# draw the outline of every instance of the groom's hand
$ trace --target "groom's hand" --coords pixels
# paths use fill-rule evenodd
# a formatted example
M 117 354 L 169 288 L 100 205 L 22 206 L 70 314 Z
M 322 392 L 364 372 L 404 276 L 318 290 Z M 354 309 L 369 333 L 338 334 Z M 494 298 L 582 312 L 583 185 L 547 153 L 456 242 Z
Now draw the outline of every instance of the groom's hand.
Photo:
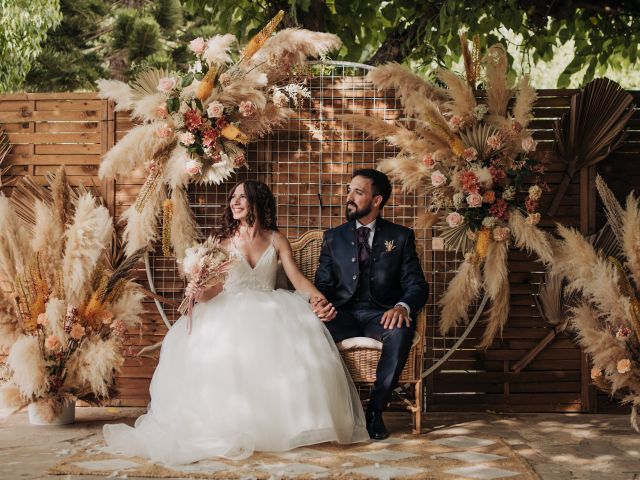
M 380 322 L 385 329 L 389 329 L 398 328 L 402 327 L 403 323 L 409 328 L 411 320 L 407 310 L 401 305 L 396 305 L 391 309 L 385 312 L 382 317 Z
M 314 312 L 318 317 L 318 318 L 324 322 L 327 322 L 333 320 L 337 314 L 337 312 L 332 304 L 325 299 L 320 299 L 317 301 L 312 301 L 312 307 Z

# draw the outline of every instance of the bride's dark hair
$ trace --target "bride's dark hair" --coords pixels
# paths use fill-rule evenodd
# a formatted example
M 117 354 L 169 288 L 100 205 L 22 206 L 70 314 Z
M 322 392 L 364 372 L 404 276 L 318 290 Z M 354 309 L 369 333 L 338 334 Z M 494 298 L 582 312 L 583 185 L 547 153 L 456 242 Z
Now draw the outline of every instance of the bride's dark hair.
M 264 182 L 257 180 L 246 180 L 235 185 L 230 191 L 227 197 L 227 204 L 222 217 L 222 223 L 217 236 L 220 238 L 230 238 L 237 232 L 240 222 L 234 219 L 230 206 L 230 201 L 238 186 L 243 185 L 249 208 L 246 219 L 247 223 L 251 226 L 257 222 L 264 229 L 277 231 L 276 205 L 274 196 L 270 189 Z

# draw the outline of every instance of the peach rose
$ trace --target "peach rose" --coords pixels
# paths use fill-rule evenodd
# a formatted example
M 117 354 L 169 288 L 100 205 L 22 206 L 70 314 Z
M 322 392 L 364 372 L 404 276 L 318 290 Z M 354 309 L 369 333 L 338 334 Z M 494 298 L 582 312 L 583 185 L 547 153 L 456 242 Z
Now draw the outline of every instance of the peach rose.
M 452 228 L 458 226 L 462 224 L 464 220 L 463 216 L 457 212 L 452 212 L 447 215 L 446 220 L 447 224 Z
M 510 229 L 507 227 L 496 227 L 493 231 L 493 236 L 494 240 L 500 242 L 508 240 L 510 236 Z
M 168 114 L 168 110 L 167 109 L 166 104 L 161 104 L 156 107 L 156 108 L 155 112 L 157 117 L 163 119 L 167 118 Z
M 628 359 L 624 359 L 617 362 L 617 369 L 618 373 L 622 374 L 627 373 L 631 370 L 631 361 Z
M 591 379 L 596 379 L 602 377 L 603 373 L 602 370 L 596 367 L 593 367 L 591 370 Z

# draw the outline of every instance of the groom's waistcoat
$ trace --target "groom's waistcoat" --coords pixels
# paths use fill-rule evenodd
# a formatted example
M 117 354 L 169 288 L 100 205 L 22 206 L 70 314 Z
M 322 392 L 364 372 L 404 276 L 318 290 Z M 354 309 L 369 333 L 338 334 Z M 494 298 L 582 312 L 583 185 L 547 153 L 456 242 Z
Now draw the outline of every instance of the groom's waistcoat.
M 413 316 L 423 307 L 427 300 L 428 288 L 416 251 L 414 232 L 410 229 L 378 218 L 376 222 L 371 255 L 368 265 L 360 265 L 357 258 L 356 221 L 349 222 L 325 232 L 320 258 L 315 280 L 316 286 L 337 308 L 352 300 L 368 301 L 382 308 L 388 309 L 400 302 L 406 303 L 410 308 Z

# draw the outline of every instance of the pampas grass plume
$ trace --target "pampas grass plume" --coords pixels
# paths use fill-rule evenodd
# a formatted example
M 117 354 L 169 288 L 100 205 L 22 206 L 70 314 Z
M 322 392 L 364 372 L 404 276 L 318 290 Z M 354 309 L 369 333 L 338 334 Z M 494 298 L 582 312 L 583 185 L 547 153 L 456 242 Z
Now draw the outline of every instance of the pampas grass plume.
M 71 384 L 80 386 L 80 388 L 88 388 L 96 397 L 103 398 L 107 397 L 109 393 L 109 388 L 112 384 L 116 374 L 120 372 L 122 361 L 117 340 L 111 337 L 104 341 L 94 336 L 92 339 L 85 341 L 80 349 L 76 351 L 73 359 L 68 363 L 69 377 Z
M 41 352 L 37 337 L 29 335 L 23 335 L 14 343 L 7 358 L 7 363 L 13 372 L 12 380 L 19 389 L 24 398 L 41 397 L 47 393 L 49 383 L 45 365 L 45 361 Z
M 111 311 L 114 316 L 114 320 L 121 320 L 127 328 L 131 328 L 141 325 L 142 321 L 141 317 L 145 312 L 143 301 L 145 297 L 144 293 L 136 288 L 128 288 L 120 297 L 117 301 L 111 304 Z

